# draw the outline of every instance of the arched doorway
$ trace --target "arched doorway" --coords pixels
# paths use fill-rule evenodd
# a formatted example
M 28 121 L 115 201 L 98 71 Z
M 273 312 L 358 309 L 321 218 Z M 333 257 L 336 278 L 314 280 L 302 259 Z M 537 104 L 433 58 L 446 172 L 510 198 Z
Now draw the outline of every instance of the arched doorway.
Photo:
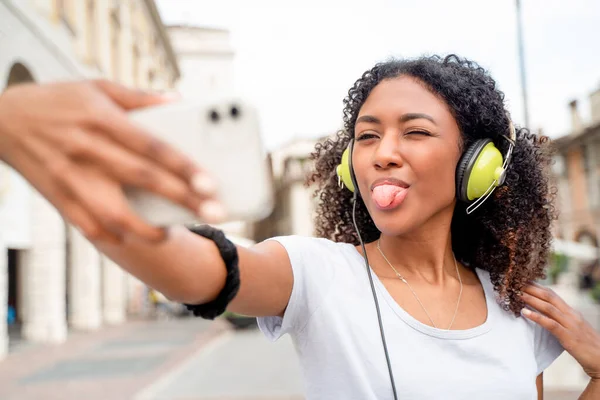
M 4 255 L 6 259 L 8 281 L 6 288 L 0 288 L 0 290 L 6 290 L 8 299 L 7 308 L 7 318 L 9 341 L 9 348 L 17 347 L 21 341 L 21 331 L 20 327 L 23 319 L 24 304 L 23 303 L 22 282 L 23 278 L 21 275 L 19 266 L 21 257 L 22 249 L 18 249 L 9 247 Z M 11 67 L 7 76 L 5 88 L 20 84 L 34 82 L 35 80 L 32 74 L 24 64 L 16 61 Z M 0 165 L 2 176 L 9 180 L 8 167 L 4 165 Z
M 583 265 L 580 274 L 580 289 L 592 289 L 596 284 L 600 282 L 600 264 L 599 259 L 597 256 L 596 259 Z M 598 240 L 595 234 L 587 230 L 582 230 L 576 235 L 575 240 L 580 243 L 597 248 L 598 248 Z
M 29 70 L 23 63 L 19 62 L 15 62 L 10 68 L 6 83 L 6 88 L 16 84 L 34 82 L 35 80 L 32 74 Z

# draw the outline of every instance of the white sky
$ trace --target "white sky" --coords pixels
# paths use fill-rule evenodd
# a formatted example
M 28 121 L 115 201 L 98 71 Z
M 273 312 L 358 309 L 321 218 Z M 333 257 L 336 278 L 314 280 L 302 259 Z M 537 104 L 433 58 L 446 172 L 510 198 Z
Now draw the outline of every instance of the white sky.
M 453 52 L 473 59 L 490 71 L 506 95 L 509 109 L 517 123 L 524 123 L 517 49 L 515 1 L 508 0 L 305 0 L 300 2 L 232 0 L 158 0 L 165 24 L 185 24 L 226 28 L 230 30 L 235 51 L 235 85 L 237 92 L 255 103 L 260 109 L 263 134 L 268 148 L 274 148 L 295 138 L 319 136 L 333 132 L 341 126 L 343 99 L 355 80 L 375 63 L 391 56 L 412 57 L 424 54 L 445 54 Z M 578 98 L 583 119 L 589 119 L 588 94 L 600 86 L 600 0 L 522 0 L 530 123 L 533 129 L 543 128 L 546 134 L 555 137 L 568 133 L 570 122 L 567 103 L 574 98 Z

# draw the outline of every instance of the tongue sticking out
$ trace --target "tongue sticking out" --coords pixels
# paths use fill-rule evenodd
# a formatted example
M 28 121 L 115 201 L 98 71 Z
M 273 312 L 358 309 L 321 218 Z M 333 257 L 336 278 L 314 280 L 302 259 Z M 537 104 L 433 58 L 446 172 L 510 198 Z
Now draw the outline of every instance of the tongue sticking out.
M 402 192 L 407 189 L 397 186 L 393 185 L 381 185 L 374 188 L 372 193 L 372 197 L 379 207 L 386 207 L 390 205 Z

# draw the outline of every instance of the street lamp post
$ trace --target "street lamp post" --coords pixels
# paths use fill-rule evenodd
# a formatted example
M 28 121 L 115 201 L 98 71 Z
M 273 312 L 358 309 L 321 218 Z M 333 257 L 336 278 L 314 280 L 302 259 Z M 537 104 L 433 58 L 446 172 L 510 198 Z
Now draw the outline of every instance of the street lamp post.
M 525 127 L 529 128 L 529 123 L 528 100 L 527 90 L 526 73 L 524 56 L 523 39 L 522 19 L 521 10 L 521 0 L 516 0 L 517 26 L 517 35 L 520 67 L 521 83 L 523 106 L 524 119 Z

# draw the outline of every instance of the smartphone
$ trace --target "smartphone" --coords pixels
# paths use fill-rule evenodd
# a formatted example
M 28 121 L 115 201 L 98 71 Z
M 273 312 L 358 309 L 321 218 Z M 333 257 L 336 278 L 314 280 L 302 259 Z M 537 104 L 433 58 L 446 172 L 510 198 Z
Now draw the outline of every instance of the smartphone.
M 274 194 L 271 170 L 261 137 L 257 110 L 249 103 L 237 98 L 225 98 L 202 102 L 191 102 L 181 101 L 135 110 L 129 113 L 130 119 L 151 134 L 170 144 L 193 160 L 214 179 L 218 187 L 217 198 L 227 210 L 227 220 L 222 222 L 241 221 L 255 221 L 265 218 L 272 212 L 274 203 Z M 125 188 L 126 195 L 134 211 L 147 221 L 158 226 L 204 222 L 199 217 L 186 208 L 150 192 L 136 188 Z

